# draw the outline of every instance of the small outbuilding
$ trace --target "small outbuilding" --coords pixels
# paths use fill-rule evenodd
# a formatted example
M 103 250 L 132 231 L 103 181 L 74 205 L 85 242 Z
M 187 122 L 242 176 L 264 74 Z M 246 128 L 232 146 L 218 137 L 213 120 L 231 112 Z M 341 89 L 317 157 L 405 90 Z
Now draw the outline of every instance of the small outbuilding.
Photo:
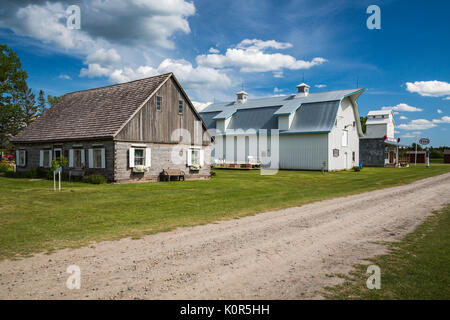
M 444 149 L 444 163 L 450 163 L 450 149 L 446 149 L 445 151 Z
M 417 161 L 416 158 L 416 151 L 408 151 L 407 153 L 408 159 L 410 163 L 426 163 L 426 151 L 417 151 Z

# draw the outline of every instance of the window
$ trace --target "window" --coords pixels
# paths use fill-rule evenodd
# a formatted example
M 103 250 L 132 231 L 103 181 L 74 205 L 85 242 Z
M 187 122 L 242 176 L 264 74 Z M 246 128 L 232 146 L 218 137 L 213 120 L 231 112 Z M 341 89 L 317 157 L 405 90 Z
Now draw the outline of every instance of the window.
M 354 150 L 352 153 L 352 160 L 353 162 L 357 160 L 355 160 L 356 156 Z
M 98 148 L 93 150 L 93 167 L 96 168 L 102 168 L 102 149 L 101 149 Z
M 62 149 L 60 148 L 55 148 L 54 151 L 54 158 L 57 159 L 61 157 L 62 155 Z
M 144 165 L 145 163 L 145 158 L 144 149 L 140 149 L 136 148 L 135 150 L 134 148 L 134 164 L 135 166 L 140 165 Z
M 50 167 L 51 163 L 50 158 L 51 150 L 44 150 L 43 155 L 43 167 Z
M 347 130 L 343 130 L 342 137 L 342 145 L 343 147 L 347 147 L 348 145 L 348 132 Z
M 200 165 L 200 150 L 198 149 L 191 149 L 192 154 L 191 163 L 194 165 Z
M 181 100 L 179 100 L 179 112 L 178 110 L 179 114 L 181 114 L 183 113 L 183 101 Z
M 26 166 L 26 150 L 18 150 L 16 153 L 16 165 L 19 166 Z
M 156 109 L 159 111 L 161 111 L 162 97 L 157 96 L 156 99 Z
M 73 161 L 75 169 L 76 168 L 82 168 L 82 152 L 84 152 L 84 150 L 82 149 L 74 149 L 73 157 L 74 157 Z

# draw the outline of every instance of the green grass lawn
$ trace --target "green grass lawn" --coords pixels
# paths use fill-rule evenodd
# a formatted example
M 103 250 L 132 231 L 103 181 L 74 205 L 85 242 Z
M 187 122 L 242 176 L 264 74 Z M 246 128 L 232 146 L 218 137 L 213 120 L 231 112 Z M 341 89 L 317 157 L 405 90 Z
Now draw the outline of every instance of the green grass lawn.
M 153 233 L 170 230 L 177 227 L 203 224 L 225 219 L 235 218 L 264 211 L 302 205 L 309 202 L 403 184 L 427 177 L 450 172 L 450 166 L 436 164 L 427 169 L 422 164 L 415 167 L 398 169 L 392 168 L 365 168 L 360 172 L 348 171 L 322 174 L 318 172 L 298 171 L 281 171 L 275 176 L 261 176 L 258 171 L 236 171 L 218 170 L 217 175 L 210 180 L 162 183 L 148 183 L 96 185 L 64 182 L 62 192 L 52 192 L 53 182 L 48 180 L 34 181 L 23 179 L 0 177 L 0 259 L 67 247 L 76 247 L 86 245 L 94 241 L 118 239 L 128 236 L 137 237 Z
M 443 299 L 450 300 L 450 257 L 449 253 L 450 241 L 450 206 L 445 209 L 436 212 L 430 217 L 412 233 L 407 236 L 403 241 L 391 244 L 389 254 L 374 258 L 369 264 L 379 265 L 381 272 L 381 288 L 369 290 L 366 286 L 366 281 L 369 275 L 365 274 L 368 265 L 358 265 L 355 270 L 343 285 L 330 288 L 326 297 L 330 299 Z

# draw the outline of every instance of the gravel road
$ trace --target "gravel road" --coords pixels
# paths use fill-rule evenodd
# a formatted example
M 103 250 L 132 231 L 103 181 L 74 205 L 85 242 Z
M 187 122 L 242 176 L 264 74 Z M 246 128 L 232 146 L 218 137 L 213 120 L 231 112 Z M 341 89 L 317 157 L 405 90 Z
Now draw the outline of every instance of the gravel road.
M 311 204 L 208 225 L 178 229 L 170 232 L 147 236 L 138 240 L 127 239 L 97 243 L 90 247 L 63 250 L 50 254 L 40 254 L 17 261 L 5 260 L 0 262 L 0 299 L 238 299 L 300 299 L 321 298 L 319 291 L 326 286 L 340 283 L 340 279 L 329 275 L 349 272 L 354 264 L 387 251 L 381 242 L 399 240 L 410 232 L 434 210 L 450 202 L 450 173 L 405 185 Z M 70 290 L 66 288 L 67 273 L 66 268 L 70 265 L 79 265 L 81 272 L 81 289 Z

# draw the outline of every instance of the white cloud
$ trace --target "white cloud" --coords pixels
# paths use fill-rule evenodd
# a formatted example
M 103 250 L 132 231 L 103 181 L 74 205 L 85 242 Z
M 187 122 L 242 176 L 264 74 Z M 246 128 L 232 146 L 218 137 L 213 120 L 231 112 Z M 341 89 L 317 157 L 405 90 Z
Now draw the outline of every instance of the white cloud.
M 409 118 L 405 116 L 400 116 L 401 121 L 402 120 L 405 120 Z
M 402 124 L 398 125 L 397 129 L 410 130 L 424 130 L 436 127 L 436 124 L 429 120 L 425 119 L 415 119 L 406 124 Z
M 400 136 L 402 138 L 416 138 L 416 136 L 410 133 L 406 133 Z
M 100 65 L 95 63 L 93 64 L 89 64 L 87 70 L 86 68 L 82 68 L 80 72 L 80 77 L 87 77 L 91 78 L 98 77 L 103 77 L 110 76 L 111 72 L 111 69 L 103 67 Z
M 217 53 L 221 52 L 217 49 L 212 47 L 208 50 L 208 52 L 213 53 Z
M 450 123 L 450 117 L 448 116 L 444 116 L 440 119 L 435 119 L 434 118 L 433 123 Z
M 437 113 L 440 114 L 444 113 L 443 112 L 441 109 L 437 109 Z
M 290 48 L 292 47 L 292 44 L 285 42 L 279 42 L 274 40 L 262 41 L 264 40 L 254 39 L 243 39 L 236 47 L 240 49 L 260 50 L 264 50 L 268 48 L 278 49 L 278 50 Z
M 284 90 L 277 88 L 279 87 L 275 87 L 273 91 L 274 93 L 278 93 L 283 91 Z
M 450 95 L 449 97 L 446 97 L 442 100 L 450 100 Z
M 231 86 L 231 80 L 226 74 L 219 70 L 201 66 L 195 67 L 189 62 L 185 60 L 164 59 L 157 68 L 147 65 L 142 65 L 136 68 L 127 67 L 117 68 L 104 67 L 98 64 L 89 64 L 87 69 L 83 68 L 80 73 L 80 77 L 109 77 L 110 82 L 119 83 L 126 82 L 169 72 L 173 72 L 177 78 L 182 82 L 184 87 L 188 89 L 203 90 L 210 88 L 227 88 Z
M 423 111 L 423 109 L 411 106 L 405 103 L 401 103 L 395 106 L 390 106 L 382 107 L 382 110 L 390 110 L 402 112 L 416 112 Z
M 406 82 L 406 90 L 413 93 L 417 93 L 422 96 L 437 97 L 445 96 L 450 96 L 450 83 L 447 82 L 434 80 L 435 81 L 424 81 Z M 448 97 L 445 99 L 450 98 Z
M 109 65 L 117 63 L 121 61 L 121 57 L 117 52 L 116 50 L 112 48 L 108 50 L 101 48 L 90 54 L 86 57 L 85 64 L 94 64 Z
M 320 88 L 324 88 L 328 86 L 324 84 L 317 84 L 319 85 L 315 85 L 315 87 Z
M 3 0 L 0 15 L 0 26 L 12 30 L 19 35 L 32 37 L 46 43 L 52 43 L 63 49 L 75 49 L 90 53 L 104 46 L 99 46 L 99 41 L 110 46 L 115 45 L 152 48 L 156 47 L 173 48 L 174 44 L 171 38 L 176 32 L 190 33 L 190 28 L 187 19 L 195 14 L 195 7 L 193 3 L 183 0 L 167 0 L 163 1 L 153 0 L 146 1 L 140 0 L 91 0 L 75 1 L 80 7 L 82 15 L 80 30 L 71 30 L 66 27 L 66 9 L 72 2 L 64 0 L 51 0 L 30 4 L 31 1 Z
M 256 72 L 279 71 L 283 69 L 297 70 L 302 69 L 308 69 L 314 66 L 319 65 L 327 61 L 326 59 L 319 57 L 314 58 L 310 61 L 298 60 L 290 55 L 278 53 L 266 53 L 265 50 L 269 48 L 280 49 L 286 49 L 293 45 L 288 43 L 284 43 L 273 40 L 265 41 L 254 39 L 253 40 L 245 39 L 234 48 L 228 48 L 225 54 L 210 54 L 200 55 L 196 57 L 197 64 L 210 67 L 217 68 L 235 67 L 240 68 L 240 72 Z M 282 77 L 279 73 L 274 76 Z
M 57 77 L 60 79 L 70 80 L 72 79 L 69 75 L 65 74 L 61 74 Z
M 194 106 L 197 111 L 198 112 L 202 111 L 205 108 L 211 104 L 213 103 L 211 102 L 204 102 L 192 101 L 192 102 Z

